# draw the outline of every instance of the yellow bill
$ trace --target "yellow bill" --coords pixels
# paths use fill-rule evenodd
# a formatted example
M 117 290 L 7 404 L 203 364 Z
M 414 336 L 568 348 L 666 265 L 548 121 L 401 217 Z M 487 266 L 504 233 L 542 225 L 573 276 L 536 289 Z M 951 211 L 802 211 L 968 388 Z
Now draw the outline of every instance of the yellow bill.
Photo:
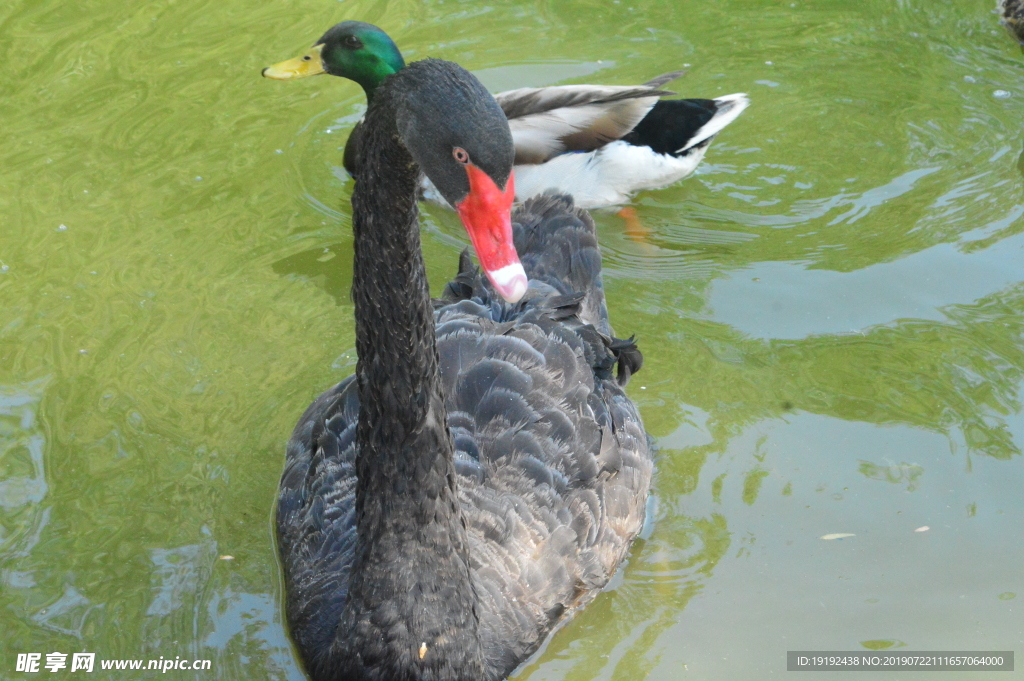
M 321 53 L 324 44 L 318 44 L 301 56 L 285 61 L 263 69 L 262 76 L 280 80 L 291 80 L 325 73 L 322 62 Z

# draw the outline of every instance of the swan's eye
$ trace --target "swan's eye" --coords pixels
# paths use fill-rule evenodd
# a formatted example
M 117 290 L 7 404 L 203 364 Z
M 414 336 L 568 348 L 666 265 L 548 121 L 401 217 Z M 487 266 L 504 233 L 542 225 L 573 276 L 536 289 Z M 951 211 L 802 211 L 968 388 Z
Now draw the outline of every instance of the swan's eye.
M 363 44 L 359 38 L 353 35 L 349 35 L 344 38 L 343 43 L 345 48 L 352 50 L 357 50 L 363 48 Z
M 453 156 L 455 160 L 462 164 L 468 164 L 470 159 L 469 155 L 464 149 L 457 147 L 453 149 Z

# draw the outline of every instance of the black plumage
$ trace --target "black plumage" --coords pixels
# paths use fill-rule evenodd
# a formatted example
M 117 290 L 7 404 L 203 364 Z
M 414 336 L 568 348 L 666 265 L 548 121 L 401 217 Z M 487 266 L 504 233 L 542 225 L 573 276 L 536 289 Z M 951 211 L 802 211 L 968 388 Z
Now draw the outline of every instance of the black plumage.
M 675 155 L 707 146 L 713 140 L 713 136 L 706 138 L 696 145 L 687 147 L 698 131 L 714 117 L 721 107 L 720 103 L 710 99 L 684 99 L 680 100 L 659 100 L 641 122 L 622 139 L 631 144 L 639 146 L 648 146 L 657 153 Z
M 1019 42 L 1024 43 L 1024 0 L 1001 0 L 1000 4 L 1003 21 Z
M 446 173 L 455 142 L 502 185 L 511 171 L 512 145 L 497 105 L 470 74 L 448 62 L 425 59 L 388 78 L 369 107 L 359 149 L 362 161 L 353 198 L 355 245 L 354 291 L 358 360 L 356 374 L 321 395 L 303 414 L 289 441 L 277 512 L 278 543 L 286 575 L 287 617 L 312 679 L 469 680 L 502 679 L 538 647 L 552 628 L 595 596 L 618 567 L 642 524 L 652 469 L 650 446 L 637 410 L 621 387 L 642 361 L 634 343 L 613 338 L 601 287 L 600 262 L 593 222 L 566 197 L 545 196 L 530 200 L 513 215 L 515 244 L 532 282 L 518 304 L 504 303 L 464 257 L 441 301 L 430 301 L 420 247 L 415 198 L 420 166 L 454 205 L 462 189 L 457 177 Z M 430 126 L 437 106 L 449 108 L 444 125 Z

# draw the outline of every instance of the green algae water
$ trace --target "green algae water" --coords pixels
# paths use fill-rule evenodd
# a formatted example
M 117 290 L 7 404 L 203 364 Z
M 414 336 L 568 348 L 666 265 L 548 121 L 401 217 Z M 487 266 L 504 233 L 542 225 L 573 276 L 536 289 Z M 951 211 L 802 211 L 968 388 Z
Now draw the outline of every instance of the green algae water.
M 303 672 L 286 634 L 271 520 L 286 438 L 309 401 L 354 370 L 349 182 L 340 165 L 343 141 L 366 107 L 358 85 L 326 76 L 287 84 L 261 79 L 260 68 L 295 55 L 338 21 L 355 18 L 383 26 L 411 60 L 433 56 L 459 61 L 495 90 L 576 82 L 631 84 L 683 67 L 688 74 L 670 87 L 688 97 L 748 92 L 752 106 L 716 139 L 697 175 L 666 190 L 640 194 L 633 203 L 649 233 L 641 240 L 612 212 L 597 212 L 611 318 L 619 336 L 637 335 L 646 365 L 629 386 L 659 447 L 650 523 L 611 586 L 518 672 L 516 680 L 759 679 L 785 675 L 787 650 L 1024 650 L 1024 419 L 1021 402 L 1024 368 L 1024 54 L 1000 25 L 991 0 L 572 1 L 556 2 L 158 0 L 154 2 L 7 0 L 0 8 L 0 505 L 0 679 L 36 678 L 15 668 L 19 653 L 63 654 L 93 654 L 101 679 L 157 678 L 155 671 L 100 671 L 100 660 L 209 659 L 209 671 L 167 671 L 167 679 L 303 679 Z M 432 291 L 454 274 L 466 237 L 455 216 L 427 207 L 422 218 Z

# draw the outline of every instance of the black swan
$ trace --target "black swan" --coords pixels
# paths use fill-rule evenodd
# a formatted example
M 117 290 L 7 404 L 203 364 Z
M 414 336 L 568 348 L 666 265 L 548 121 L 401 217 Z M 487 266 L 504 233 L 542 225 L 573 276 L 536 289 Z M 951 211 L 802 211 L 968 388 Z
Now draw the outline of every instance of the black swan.
M 601 284 L 600 259 L 592 220 L 566 197 L 544 196 L 525 203 L 511 219 L 513 146 L 502 109 L 472 75 L 451 62 L 424 59 L 382 82 L 365 117 L 361 166 L 352 200 L 355 260 L 353 285 L 358 359 L 356 374 L 322 394 L 304 413 L 290 438 L 277 509 L 277 534 L 286 580 L 287 619 L 310 676 L 315 680 L 502 680 L 539 646 L 551 629 L 589 601 L 608 582 L 642 526 L 652 469 L 651 450 L 639 414 L 621 387 L 642 360 L 633 342 L 612 338 Z M 417 222 L 416 190 L 421 169 L 459 212 L 491 282 L 478 275 L 464 252 L 457 278 L 446 287 L 442 302 L 429 297 Z M 511 243 L 515 245 L 530 278 L 528 290 Z

